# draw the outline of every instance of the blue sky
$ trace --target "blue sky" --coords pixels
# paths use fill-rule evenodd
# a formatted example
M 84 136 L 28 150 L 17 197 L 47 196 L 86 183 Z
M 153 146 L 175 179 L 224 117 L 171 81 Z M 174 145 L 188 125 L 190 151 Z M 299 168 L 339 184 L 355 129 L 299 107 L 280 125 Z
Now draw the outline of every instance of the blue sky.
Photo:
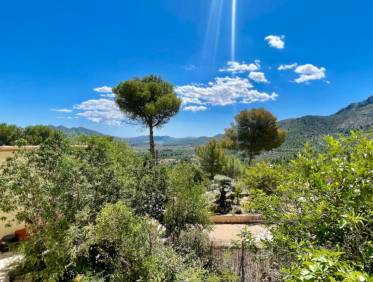
M 310 114 L 325 115 L 333 113 L 352 102 L 362 100 L 373 94 L 373 2 L 368 0 L 356 1 L 344 0 L 340 1 L 260 0 L 237 0 L 237 7 L 235 63 L 227 64 L 231 59 L 231 0 L 108 0 L 63 0 L 47 0 L 31 1 L 2 1 L 0 5 L 0 96 L 1 100 L 0 121 L 24 126 L 32 124 L 49 124 L 71 126 L 82 126 L 117 136 L 134 136 L 146 134 L 146 130 L 131 125 L 119 124 L 123 119 L 113 104 L 109 90 L 101 88 L 116 86 L 120 81 L 149 74 L 158 74 L 175 85 L 177 92 L 184 100 L 183 110 L 157 133 L 174 136 L 211 136 L 222 132 L 231 122 L 235 114 L 244 108 L 265 107 L 282 119 Z M 219 19 L 219 1 L 223 4 Z M 220 25 L 218 41 L 216 35 Z M 215 16 L 209 21 L 209 14 Z

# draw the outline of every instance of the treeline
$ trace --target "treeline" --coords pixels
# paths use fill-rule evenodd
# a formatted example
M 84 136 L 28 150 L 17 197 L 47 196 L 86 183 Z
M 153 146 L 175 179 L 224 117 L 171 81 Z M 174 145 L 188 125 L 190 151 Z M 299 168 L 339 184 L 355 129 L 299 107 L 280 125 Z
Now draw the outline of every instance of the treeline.
M 46 141 L 48 138 L 52 138 L 63 134 L 62 132 L 55 130 L 48 126 L 39 125 L 33 126 L 29 126 L 25 128 L 22 128 L 15 125 L 10 125 L 3 122 L 0 126 L 0 146 L 9 145 L 7 146 L 16 145 L 39 145 Z

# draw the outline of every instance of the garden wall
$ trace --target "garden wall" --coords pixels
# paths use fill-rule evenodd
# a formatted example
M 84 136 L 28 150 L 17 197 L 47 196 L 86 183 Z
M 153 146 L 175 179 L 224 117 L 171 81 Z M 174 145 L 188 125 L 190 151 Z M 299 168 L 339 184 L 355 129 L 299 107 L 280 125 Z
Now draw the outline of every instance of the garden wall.
M 6 235 L 13 234 L 17 230 L 23 229 L 24 225 L 17 222 L 12 214 L 7 214 L 3 212 L 0 209 L 0 239 L 4 236 Z M 2 165 L 8 158 L 12 157 L 15 152 L 19 150 L 20 150 L 20 148 L 15 146 L 0 146 L 0 165 Z M 22 148 L 27 150 L 31 150 L 36 148 L 36 146 L 24 146 L 26 147 L 22 147 Z M 7 221 L 1 220 L 3 218 L 6 217 Z M 7 226 L 10 221 L 11 225 L 12 226 Z

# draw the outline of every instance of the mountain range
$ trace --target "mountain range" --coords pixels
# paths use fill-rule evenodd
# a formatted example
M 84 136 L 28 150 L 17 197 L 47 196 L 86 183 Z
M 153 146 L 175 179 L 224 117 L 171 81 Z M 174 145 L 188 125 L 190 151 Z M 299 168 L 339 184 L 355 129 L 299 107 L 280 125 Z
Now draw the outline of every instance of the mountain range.
M 286 141 L 281 147 L 264 155 L 271 156 L 286 155 L 297 152 L 303 147 L 306 142 L 316 145 L 322 142 L 324 135 L 335 135 L 341 133 L 347 133 L 351 130 L 366 130 L 372 128 L 373 124 L 373 95 L 363 101 L 358 103 L 353 103 L 342 109 L 336 113 L 328 116 L 321 116 L 309 115 L 297 118 L 283 120 L 279 122 L 280 126 L 288 131 L 288 135 Z M 189 147 L 193 148 L 207 142 L 211 139 L 220 137 L 222 135 L 218 135 L 213 137 L 192 137 L 178 138 L 167 136 L 155 136 L 155 141 L 157 146 L 166 148 L 179 147 Z M 102 133 L 82 127 L 74 128 L 68 128 L 63 126 L 53 127 L 62 131 L 67 135 L 71 136 L 79 134 L 90 135 L 103 135 Z M 140 136 L 129 138 L 118 138 L 128 142 L 128 145 L 139 148 L 146 148 L 148 145 L 148 136 Z
M 309 142 L 312 144 L 321 140 L 323 136 L 328 135 L 344 134 L 349 132 L 352 130 L 367 130 L 373 126 L 373 96 L 371 96 L 367 99 L 358 103 L 353 103 L 333 114 L 328 116 L 311 116 L 311 115 L 293 119 L 289 119 L 281 121 L 279 123 L 281 127 L 287 130 L 288 134 L 287 139 L 281 148 L 296 149 L 302 148 L 305 142 Z

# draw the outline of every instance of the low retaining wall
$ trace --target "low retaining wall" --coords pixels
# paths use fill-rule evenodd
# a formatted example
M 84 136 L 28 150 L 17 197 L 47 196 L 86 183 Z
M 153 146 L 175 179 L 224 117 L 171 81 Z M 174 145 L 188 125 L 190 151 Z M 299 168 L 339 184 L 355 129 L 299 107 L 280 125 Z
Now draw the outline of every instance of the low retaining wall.
M 261 215 L 253 214 L 243 214 L 239 215 L 219 215 L 211 216 L 210 219 L 214 224 L 260 224 L 265 223 L 265 222 Z

